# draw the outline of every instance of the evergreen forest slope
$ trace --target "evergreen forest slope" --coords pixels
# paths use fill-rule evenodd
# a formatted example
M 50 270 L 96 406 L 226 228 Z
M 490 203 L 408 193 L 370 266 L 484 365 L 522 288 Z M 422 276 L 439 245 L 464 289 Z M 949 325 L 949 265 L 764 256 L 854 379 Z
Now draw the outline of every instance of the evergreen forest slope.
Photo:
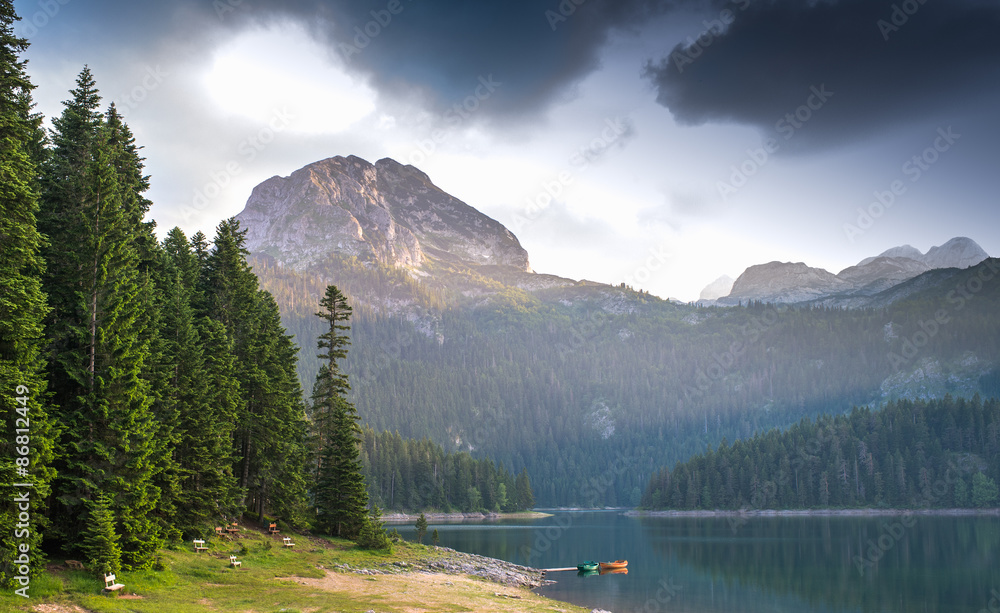
M 1000 401 L 994 398 L 984 401 L 977 396 L 970 400 L 950 398 L 926 402 L 896 401 L 877 411 L 857 407 L 849 414 L 803 421 L 782 433 L 774 430 L 731 444 L 724 440 L 716 449 L 654 474 L 643 498 L 643 506 L 650 509 L 775 509 L 843 507 L 934 508 L 993 507 L 998 501 L 997 481 L 1000 477 Z
M 880 308 L 847 309 L 751 303 L 729 309 L 676 304 L 625 287 L 565 281 L 534 288 L 522 281 L 529 274 L 491 266 L 447 267 L 452 280 L 435 284 L 418 280 L 408 270 L 334 253 L 301 271 L 261 254 L 249 258 L 263 286 L 277 298 L 284 325 L 301 347 L 311 347 L 318 332 L 312 306 L 326 283 L 336 283 L 353 300 L 352 348 L 345 364 L 361 419 L 374 429 L 396 431 L 406 438 L 429 438 L 450 451 L 462 450 L 497 461 L 513 474 L 527 468 L 538 505 L 637 506 L 652 474 L 726 440 L 735 441 L 772 428 L 785 428 L 805 417 L 843 413 L 855 405 L 880 405 L 891 400 L 996 395 L 1000 323 L 997 276 L 1000 260 L 990 259 L 972 268 L 934 270 L 884 292 Z M 304 351 L 299 366 L 302 381 L 312 380 L 319 365 Z

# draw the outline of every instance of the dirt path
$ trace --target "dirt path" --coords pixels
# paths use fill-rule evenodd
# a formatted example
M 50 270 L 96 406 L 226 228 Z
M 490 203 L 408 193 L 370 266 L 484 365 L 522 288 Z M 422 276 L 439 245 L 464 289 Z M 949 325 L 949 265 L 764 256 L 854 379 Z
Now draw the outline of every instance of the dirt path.
M 566 612 L 579 610 L 544 598 L 522 588 L 508 587 L 467 577 L 441 573 L 409 573 L 402 575 L 388 575 L 368 576 L 328 571 L 324 579 L 294 577 L 289 580 L 325 591 L 347 593 L 356 598 L 362 594 L 368 596 L 376 612 L 383 606 L 407 613 L 419 613 L 437 611 L 468 611 L 511 612 L 536 611 Z

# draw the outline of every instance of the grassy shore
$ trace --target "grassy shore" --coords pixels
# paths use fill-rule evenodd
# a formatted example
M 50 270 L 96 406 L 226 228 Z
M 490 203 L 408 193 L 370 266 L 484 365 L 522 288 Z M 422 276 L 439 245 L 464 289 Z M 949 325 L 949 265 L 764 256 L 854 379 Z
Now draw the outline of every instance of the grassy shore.
M 44 575 L 31 579 L 29 599 L 14 595 L 11 589 L 0 595 L 0 610 L 42 613 L 134 612 L 139 613 L 278 613 L 346 612 L 487 611 L 517 611 L 583 613 L 586 609 L 540 597 L 526 588 L 490 581 L 460 573 L 468 556 L 451 550 L 408 543 L 398 543 L 391 554 L 359 550 L 349 541 L 293 535 L 294 549 L 283 548 L 280 537 L 248 529 L 232 537 L 206 538 L 209 551 L 195 554 L 190 546 L 160 551 L 160 570 L 119 574 L 118 579 L 126 588 L 115 594 L 102 594 L 103 580 L 93 572 L 68 569 L 61 561 L 53 561 Z M 236 555 L 243 567 L 236 569 L 229 567 L 229 555 Z

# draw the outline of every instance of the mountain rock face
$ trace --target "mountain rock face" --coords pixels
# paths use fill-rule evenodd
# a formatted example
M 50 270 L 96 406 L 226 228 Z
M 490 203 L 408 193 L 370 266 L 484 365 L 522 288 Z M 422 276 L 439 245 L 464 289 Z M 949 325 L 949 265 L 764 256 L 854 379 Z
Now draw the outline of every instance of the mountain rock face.
M 702 300 L 714 300 L 728 295 L 732 290 L 735 280 L 727 275 L 723 275 L 704 288 L 701 293 L 699 299 Z
M 822 269 L 808 267 L 803 263 L 788 263 L 774 262 L 749 267 L 735 282 L 729 294 L 715 300 L 715 305 L 734 305 L 743 301 L 754 300 L 773 303 L 790 303 L 814 301 L 830 306 L 860 307 L 883 303 L 886 296 L 875 300 L 875 296 L 929 271 L 940 269 L 964 269 L 986 260 L 989 256 L 974 240 L 959 236 L 938 247 L 932 247 L 925 255 L 909 244 L 889 249 L 877 256 L 867 258 L 835 275 Z M 702 296 L 706 302 L 712 299 Z
M 883 255 L 875 258 L 869 258 L 854 266 L 845 269 L 838 273 L 837 277 L 851 284 L 855 293 L 861 293 L 867 295 L 875 294 L 934 268 L 920 261 L 906 257 L 887 257 Z
M 931 247 L 925 255 L 909 244 L 892 248 L 875 257 L 870 257 L 861 261 L 857 266 L 864 266 L 877 258 L 903 258 L 917 261 L 926 265 L 927 269 L 950 268 L 957 268 L 964 269 L 980 263 L 990 256 L 973 240 L 965 237 L 956 237 L 939 246 Z
M 931 268 L 967 268 L 979 264 L 990 256 L 976 243 L 969 238 L 959 237 L 950 240 L 939 247 L 933 247 L 923 256 L 922 261 Z
M 254 188 L 244 210 L 237 217 L 247 234 L 247 249 L 253 253 L 266 254 L 295 269 L 304 269 L 332 252 L 417 271 L 433 263 L 500 266 L 531 273 L 527 254 L 513 234 L 503 225 L 436 187 L 424 172 L 387 158 L 372 164 L 356 156 L 343 157 L 337 156 L 310 164 L 286 177 L 272 177 Z
M 846 288 L 848 284 L 826 270 L 810 267 L 803 263 L 784 263 L 775 261 L 766 264 L 751 266 L 737 278 L 728 297 L 729 300 L 757 300 L 788 303 L 811 300 Z

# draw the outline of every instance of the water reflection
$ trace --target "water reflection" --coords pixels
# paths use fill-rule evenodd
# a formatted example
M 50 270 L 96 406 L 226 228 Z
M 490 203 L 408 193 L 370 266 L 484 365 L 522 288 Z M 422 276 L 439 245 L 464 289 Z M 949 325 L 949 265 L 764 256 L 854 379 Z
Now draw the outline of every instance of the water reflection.
M 458 525 L 436 524 L 443 546 L 542 568 L 572 567 L 573 571 L 549 574 L 558 583 L 539 590 L 543 595 L 592 608 L 602 608 L 618 613 L 663 611 L 697 613 L 762 612 L 766 611 L 978 613 L 989 606 L 992 590 L 1000 590 L 1000 517 L 913 517 L 912 521 L 897 517 L 858 518 L 822 517 L 754 518 L 735 522 L 726 518 L 629 518 L 616 513 L 562 513 L 545 519 Z M 574 566 L 585 560 L 609 561 L 627 558 L 629 574 L 579 574 Z M 414 539 L 412 526 L 398 526 L 406 538 Z
M 978 612 L 986 603 L 986 597 L 1000 579 L 1000 524 L 996 517 L 908 517 L 852 518 L 825 517 L 752 518 L 738 525 L 720 518 L 640 519 L 655 552 L 662 558 L 674 557 L 732 588 L 755 587 L 763 597 L 795 596 L 814 608 L 864 612 L 959 611 Z

